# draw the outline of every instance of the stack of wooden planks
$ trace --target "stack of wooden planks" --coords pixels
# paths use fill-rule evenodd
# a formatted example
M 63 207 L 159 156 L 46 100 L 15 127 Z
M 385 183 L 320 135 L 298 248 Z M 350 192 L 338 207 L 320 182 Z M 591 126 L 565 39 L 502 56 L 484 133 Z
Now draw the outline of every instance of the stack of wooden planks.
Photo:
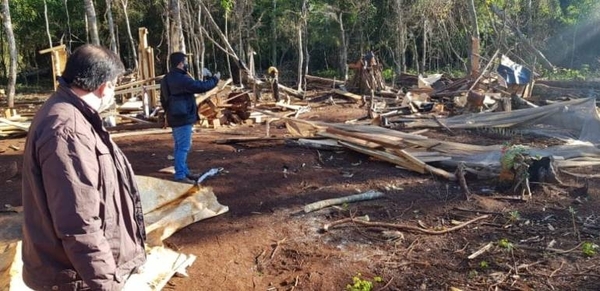
M 31 118 L 17 115 L 9 118 L 0 118 L 0 137 L 11 137 L 11 136 L 24 134 L 28 132 L 31 121 Z

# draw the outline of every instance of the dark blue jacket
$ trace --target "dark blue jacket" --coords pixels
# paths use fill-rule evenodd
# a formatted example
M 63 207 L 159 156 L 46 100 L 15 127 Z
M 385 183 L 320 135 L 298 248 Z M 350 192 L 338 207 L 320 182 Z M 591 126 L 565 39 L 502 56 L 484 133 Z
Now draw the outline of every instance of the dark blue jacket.
M 165 113 L 169 127 L 177 127 L 196 123 L 198 120 L 197 108 L 194 94 L 207 92 L 216 86 L 219 80 L 215 77 L 211 77 L 204 81 L 196 80 L 189 75 L 186 71 L 177 68 L 173 68 L 170 72 L 165 75 L 161 82 L 161 92 L 160 101 Z

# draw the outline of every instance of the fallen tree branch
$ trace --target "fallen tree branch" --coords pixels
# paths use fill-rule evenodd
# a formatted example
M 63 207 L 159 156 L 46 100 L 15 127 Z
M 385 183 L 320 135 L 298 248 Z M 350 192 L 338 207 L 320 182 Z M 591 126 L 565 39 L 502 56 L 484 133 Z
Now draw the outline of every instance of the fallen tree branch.
M 489 242 L 489 243 L 485 245 L 481 248 L 467 257 L 470 260 L 477 258 L 480 255 L 484 253 L 488 250 L 494 245 L 493 242 Z
M 362 225 L 374 227 L 383 227 L 396 229 L 411 232 L 428 234 L 433 235 L 439 235 L 444 234 L 463 228 L 468 225 L 483 219 L 487 219 L 490 215 L 483 215 L 473 219 L 450 228 L 443 230 L 436 230 L 424 229 L 419 227 L 389 223 L 379 222 L 371 222 L 358 219 L 354 218 L 348 218 L 339 220 L 326 225 L 322 228 L 326 231 L 330 228 L 339 225 L 351 222 Z
M 576 246 L 570 249 L 565 250 L 561 249 L 551 248 L 545 247 L 547 248 L 541 247 L 534 247 L 523 245 L 514 245 L 515 248 L 526 250 L 541 251 L 549 251 L 558 254 L 564 254 L 572 252 L 577 250 L 585 243 L 583 242 L 581 243 L 580 243 Z
M 304 212 L 307 213 L 324 208 L 329 206 L 336 205 L 353 202 L 371 200 L 377 199 L 383 197 L 384 193 L 377 191 L 371 190 L 366 192 L 359 194 L 343 197 L 331 199 L 324 200 L 316 202 L 309 204 L 304 207 Z

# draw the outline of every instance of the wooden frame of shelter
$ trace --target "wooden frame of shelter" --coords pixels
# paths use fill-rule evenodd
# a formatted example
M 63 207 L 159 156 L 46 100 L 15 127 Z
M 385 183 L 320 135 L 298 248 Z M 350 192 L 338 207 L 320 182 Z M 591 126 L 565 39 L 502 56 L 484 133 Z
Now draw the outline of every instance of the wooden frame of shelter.
M 57 77 L 61 76 L 65 68 L 67 58 L 66 45 L 59 45 L 59 46 L 47 48 L 38 52 L 41 54 L 51 53 L 53 77 L 54 90 L 56 90 L 58 86 L 58 82 Z

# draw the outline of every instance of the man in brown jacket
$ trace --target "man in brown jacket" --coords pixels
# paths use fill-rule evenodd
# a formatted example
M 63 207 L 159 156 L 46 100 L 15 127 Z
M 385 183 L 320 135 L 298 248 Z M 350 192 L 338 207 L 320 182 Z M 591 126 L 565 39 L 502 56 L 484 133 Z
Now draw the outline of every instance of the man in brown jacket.
M 57 90 L 38 111 L 31 125 L 24 152 L 22 193 L 24 212 L 23 237 L 23 278 L 26 285 L 35 290 L 121 290 L 129 276 L 145 262 L 144 240 L 145 232 L 139 193 L 130 164 L 104 128 L 99 114 L 114 100 L 114 92 L 118 76 L 123 73 L 123 65 L 117 55 L 102 47 L 86 45 L 79 48 L 69 57 Z

